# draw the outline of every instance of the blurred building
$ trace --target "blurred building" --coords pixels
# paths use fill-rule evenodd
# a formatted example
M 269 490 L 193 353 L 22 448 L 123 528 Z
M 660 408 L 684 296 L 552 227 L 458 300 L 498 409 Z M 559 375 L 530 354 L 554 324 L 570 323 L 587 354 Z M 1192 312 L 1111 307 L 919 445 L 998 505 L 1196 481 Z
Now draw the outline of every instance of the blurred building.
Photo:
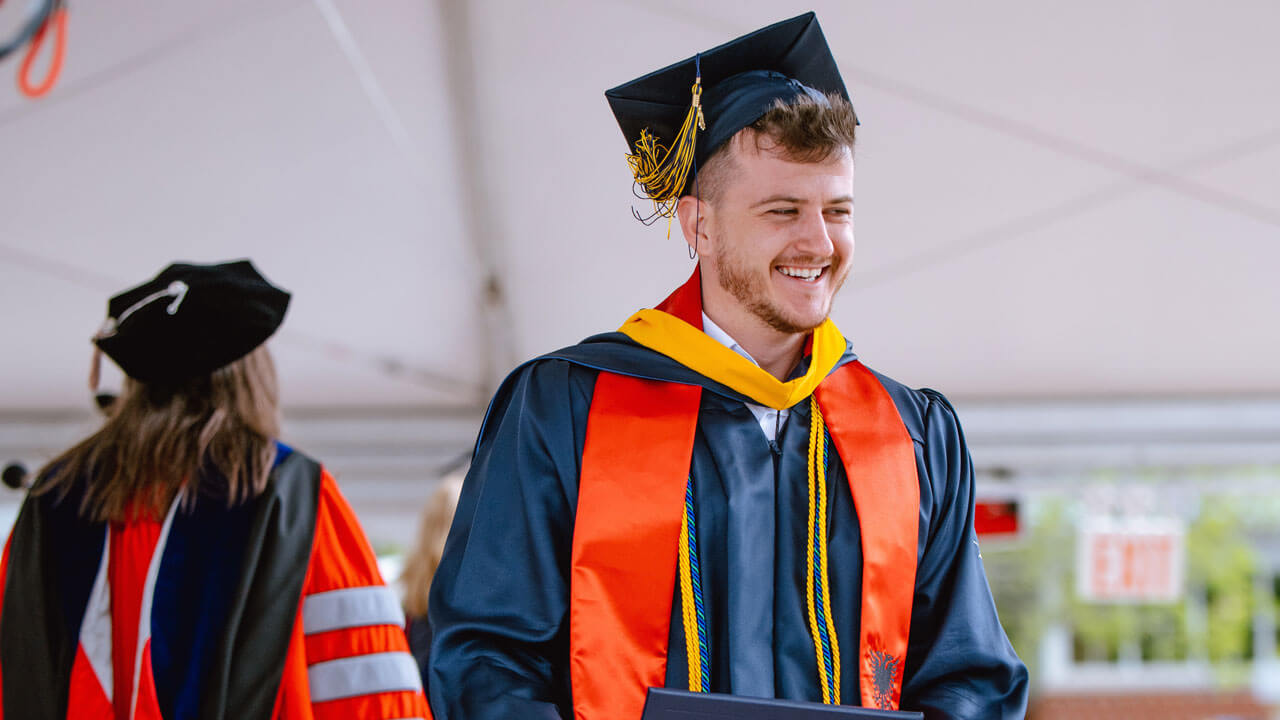
M 1233 397 L 1219 400 L 1079 401 L 1035 404 L 962 404 L 960 409 L 978 469 L 980 500 L 1017 504 L 1016 529 L 983 537 L 984 558 L 1003 621 L 1033 674 L 1033 719 L 1064 717 L 1265 718 L 1280 699 L 1280 659 L 1277 655 L 1277 609 L 1280 605 L 1280 400 Z M 1100 524 L 1123 530 L 1167 528 L 1180 545 L 1167 565 L 1165 555 L 1144 555 L 1141 545 L 1095 559 L 1083 533 Z M 1089 573 L 1109 573 L 1117 586 L 1111 599 L 1088 589 Z M 1171 593 L 1159 585 L 1167 578 L 1175 585 Z M 1134 586 L 1126 597 L 1123 582 Z

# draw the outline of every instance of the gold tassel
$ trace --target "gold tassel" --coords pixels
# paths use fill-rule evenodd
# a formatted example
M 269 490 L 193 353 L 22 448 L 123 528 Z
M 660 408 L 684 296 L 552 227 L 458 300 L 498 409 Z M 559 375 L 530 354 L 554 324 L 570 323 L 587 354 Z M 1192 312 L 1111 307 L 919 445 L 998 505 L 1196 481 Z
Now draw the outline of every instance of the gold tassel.
M 657 139 L 646 127 L 636 143 L 634 154 L 629 154 L 627 159 L 636 183 L 647 198 L 654 202 L 654 212 L 646 218 L 636 213 L 637 218 L 648 224 L 660 217 L 669 218 L 668 237 L 670 233 L 670 220 L 675 217 L 678 200 L 687 180 L 693 163 L 698 130 L 705 130 L 705 123 L 700 103 L 702 91 L 700 72 L 692 88 L 692 102 L 683 124 L 670 148 L 659 143 Z

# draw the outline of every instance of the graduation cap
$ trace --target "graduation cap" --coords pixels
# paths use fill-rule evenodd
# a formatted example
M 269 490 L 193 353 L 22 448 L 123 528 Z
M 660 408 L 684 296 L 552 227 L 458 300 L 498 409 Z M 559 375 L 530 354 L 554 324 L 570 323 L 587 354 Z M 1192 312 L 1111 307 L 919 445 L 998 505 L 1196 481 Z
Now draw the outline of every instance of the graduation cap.
M 719 147 L 770 110 L 779 99 L 786 103 L 803 94 L 826 106 L 828 93 L 850 99 L 814 12 L 810 12 L 761 29 L 607 91 L 606 97 L 632 152 L 627 158 L 638 186 L 656 204 L 653 218 L 674 216 L 676 201 L 697 170 Z
M 110 298 L 107 319 L 93 341 L 101 351 L 113 359 L 128 376 L 147 383 L 177 383 L 212 372 L 248 354 L 272 335 L 281 324 L 291 295 L 269 283 L 247 259 L 211 265 L 179 263 L 171 264 L 149 281 Z

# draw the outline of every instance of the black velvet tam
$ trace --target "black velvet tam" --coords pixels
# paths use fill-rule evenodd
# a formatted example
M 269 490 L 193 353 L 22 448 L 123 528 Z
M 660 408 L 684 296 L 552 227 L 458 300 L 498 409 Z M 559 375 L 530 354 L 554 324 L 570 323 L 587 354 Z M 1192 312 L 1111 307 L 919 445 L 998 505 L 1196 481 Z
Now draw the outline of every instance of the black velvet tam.
M 780 99 L 786 102 L 804 93 L 825 104 L 825 94 L 837 94 L 848 100 L 849 96 L 815 14 L 811 12 L 766 27 L 607 91 L 605 95 L 630 148 L 635 146 L 645 128 L 668 147 L 678 133 L 691 105 L 691 90 L 700 69 L 704 94 L 701 101 L 707 130 L 697 136 L 694 171 L 737 132 L 759 119 Z
M 176 383 L 212 372 L 248 354 L 271 336 L 282 323 L 291 295 L 268 282 L 247 259 L 212 265 L 176 263 L 165 268 L 154 279 L 112 297 L 108 304 L 108 318 L 93 342 L 129 376 L 146 383 Z

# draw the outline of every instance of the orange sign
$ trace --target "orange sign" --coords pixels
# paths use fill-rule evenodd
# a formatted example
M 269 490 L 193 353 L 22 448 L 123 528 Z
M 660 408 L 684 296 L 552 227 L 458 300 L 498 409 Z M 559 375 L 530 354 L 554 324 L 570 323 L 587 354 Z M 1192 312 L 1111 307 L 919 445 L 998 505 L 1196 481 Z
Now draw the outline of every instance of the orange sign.
M 1175 518 L 1125 517 L 1090 518 L 1082 522 L 1077 545 L 1077 593 L 1084 600 L 1093 602 L 1142 603 L 1174 602 L 1182 597 L 1185 560 L 1184 524 Z

